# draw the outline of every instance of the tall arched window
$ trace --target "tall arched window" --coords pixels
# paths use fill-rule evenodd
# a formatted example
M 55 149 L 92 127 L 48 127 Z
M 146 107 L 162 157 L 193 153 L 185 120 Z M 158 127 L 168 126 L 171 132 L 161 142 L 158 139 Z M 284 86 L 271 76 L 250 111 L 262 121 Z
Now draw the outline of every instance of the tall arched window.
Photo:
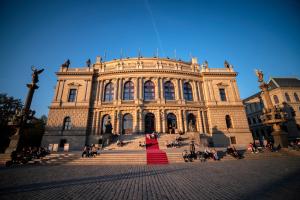
M 227 130 L 229 128 L 232 128 L 232 123 L 231 119 L 229 115 L 226 115 L 225 117 Z
M 164 87 L 165 99 L 168 100 L 174 100 L 175 98 L 174 86 L 172 82 L 171 81 L 167 81 L 166 83 L 165 81 Z
M 111 82 L 109 83 L 105 86 L 104 99 L 105 102 L 109 102 L 113 100 L 114 90 L 113 84 Z
M 191 113 L 190 113 L 187 118 L 188 127 L 188 131 L 195 132 L 193 131 L 197 131 L 196 123 L 196 119 L 195 115 L 194 115 Z
M 102 134 L 107 133 L 107 132 L 106 128 L 109 123 L 110 123 L 111 117 L 108 115 L 104 115 L 102 119 L 102 128 L 101 132 Z
M 64 118 L 63 126 L 63 130 L 70 130 L 71 128 L 71 118 L 68 116 Z
M 125 114 L 123 118 L 123 129 L 122 133 L 124 134 L 128 134 L 132 133 L 133 129 L 133 118 L 131 114 Z
M 184 99 L 188 101 L 192 101 L 193 99 L 192 89 L 191 85 L 187 82 L 185 83 L 184 83 L 183 87 L 184 95 Z
M 287 102 L 290 102 L 291 101 L 288 93 L 285 93 L 285 97 Z
M 155 87 L 153 82 L 151 81 L 147 81 L 146 83 L 145 81 L 144 88 L 144 100 L 154 100 L 155 98 Z
M 279 100 L 277 95 L 275 95 L 273 96 L 274 102 L 275 104 L 279 104 Z
M 134 85 L 132 81 L 127 81 L 124 85 L 123 100 L 133 100 L 134 98 Z
M 294 93 L 294 98 L 296 102 L 299 102 L 299 98 L 297 94 L 298 93 Z
M 169 113 L 167 116 L 167 123 L 168 131 L 171 135 L 171 133 L 175 133 L 175 129 L 177 128 L 177 122 L 176 115 L 172 114 L 174 113 Z

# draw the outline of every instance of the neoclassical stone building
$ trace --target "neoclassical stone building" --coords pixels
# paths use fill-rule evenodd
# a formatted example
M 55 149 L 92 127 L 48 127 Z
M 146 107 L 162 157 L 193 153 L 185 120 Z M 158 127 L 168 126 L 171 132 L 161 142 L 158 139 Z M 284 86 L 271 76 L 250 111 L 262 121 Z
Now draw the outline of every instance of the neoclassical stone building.
M 65 63 L 56 74 L 58 78 L 53 100 L 50 107 L 46 131 L 42 142 L 44 146 L 54 143 L 69 143 L 71 149 L 79 149 L 85 144 L 94 144 L 102 142 L 106 122 L 110 120 L 113 127 L 113 134 L 141 134 L 156 131 L 162 133 L 194 132 L 206 134 L 211 137 L 215 146 L 226 145 L 230 142 L 238 145 L 246 145 L 252 140 L 243 104 L 240 98 L 236 80 L 237 73 L 226 61 L 223 68 L 209 68 L 207 61 L 200 66 L 194 57 L 190 63 L 177 60 L 158 58 L 135 58 L 121 59 L 104 62 L 98 56 L 96 62 L 89 67 L 77 68 L 70 68 Z

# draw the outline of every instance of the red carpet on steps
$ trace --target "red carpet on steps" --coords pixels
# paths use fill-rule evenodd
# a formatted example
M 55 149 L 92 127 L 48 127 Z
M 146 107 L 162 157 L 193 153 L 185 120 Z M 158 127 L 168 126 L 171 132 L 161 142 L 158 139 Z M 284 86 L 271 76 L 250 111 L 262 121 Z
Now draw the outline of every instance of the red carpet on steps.
M 147 160 L 147 164 L 168 164 L 168 160 L 167 156 L 165 152 L 159 149 L 159 147 L 157 139 L 151 139 L 146 136 L 146 144 Z

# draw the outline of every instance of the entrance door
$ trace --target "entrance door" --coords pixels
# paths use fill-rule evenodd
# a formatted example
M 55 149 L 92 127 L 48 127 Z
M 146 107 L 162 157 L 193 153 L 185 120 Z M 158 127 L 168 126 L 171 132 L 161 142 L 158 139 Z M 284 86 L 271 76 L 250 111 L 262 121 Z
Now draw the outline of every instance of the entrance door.
M 176 127 L 177 129 L 177 122 L 176 117 L 173 113 L 169 113 L 167 116 L 167 123 L 168 129 L 168 133 L 172 133 L 173 135 L 175 132 Z
M 125 134 L 131 134 L 133 129 L 133 118 L 131 114 L 126 114 L 125 116 L 124 114 L 123 121 L 123 129 L 122 133 Z
M 145 133 L 151 133 L 155 131 L 155 117 L 153 113 L 147 113 L 145 117 Z

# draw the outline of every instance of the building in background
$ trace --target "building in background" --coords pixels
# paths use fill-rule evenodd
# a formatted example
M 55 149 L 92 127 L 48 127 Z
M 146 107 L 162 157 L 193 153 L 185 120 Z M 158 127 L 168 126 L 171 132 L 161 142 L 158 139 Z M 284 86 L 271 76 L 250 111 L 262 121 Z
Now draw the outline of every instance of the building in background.
M 269 90 L 272 102 L 276 106 L 283 105 L 285 109 L 284 110 L 288 115 L 288 121 L 283 124 L 282 127 L 288 134 L 289 139 L 297 138 L 300 137 L 300 80 L 296 78 L 271 78 L 268 83 L 269 85 Z M 248 121 L 252 135 L 254 139 L 270 138 L 272 130 L 271 127 L 265 125 L 261 123 L 260 117 L 264 108 L 263 102 L 261 98 L 260 92 L 259 92 L 243 100 L 245 107 Z
M 104 62 L 98 56 L 96 62 L 91 67 L 75 68 L 69 68 L 69 63 L 63 65 L 56 74 L 58 78 L 53 100 L 50 106 L 46 130 L 42 145 L 70 143 L 70 149 L 79 149 L 86 144 L 92 144 L 103 143 L 108 121 L 111 121 L 113 134 L 142 134 L 156 131 L 160 133 L 183 133 L 194 132 L 208 135 L 212 139 L 214 146 L 226 146 L 230 144 L 247 145 L 252 139 L 249 129 L 243 103 L 240 97 L 236 81 L 237 74 L 229 63 L 225 62 L 223 68 L 209 68 L 206 61 L 200 66 L 194 57 L 190 63 L 166 58 L 134 58 L 120 59 Z

